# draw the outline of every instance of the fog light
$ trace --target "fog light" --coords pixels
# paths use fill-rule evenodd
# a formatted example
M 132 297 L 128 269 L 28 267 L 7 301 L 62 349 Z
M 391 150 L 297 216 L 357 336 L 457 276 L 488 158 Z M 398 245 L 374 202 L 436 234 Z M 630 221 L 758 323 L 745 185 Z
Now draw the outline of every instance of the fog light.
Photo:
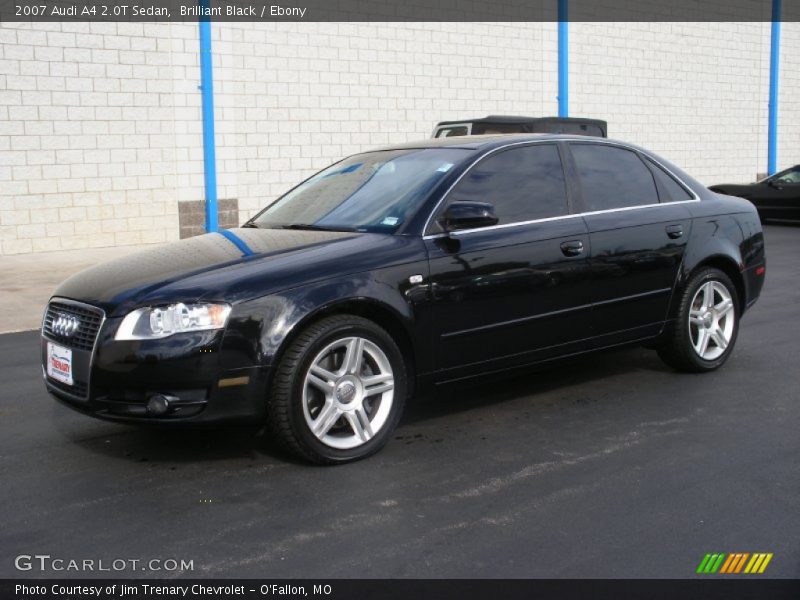
M 158 394 L 150 397 L 146 406 L 147 414 L 153 416 L 160 416 L 165 414 L 170 409 L 170 399 L 166 396 Z

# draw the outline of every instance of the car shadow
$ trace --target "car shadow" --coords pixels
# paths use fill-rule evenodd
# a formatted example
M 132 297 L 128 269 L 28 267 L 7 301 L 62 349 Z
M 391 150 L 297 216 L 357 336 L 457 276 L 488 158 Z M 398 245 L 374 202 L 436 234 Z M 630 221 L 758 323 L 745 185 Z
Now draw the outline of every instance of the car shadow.
M 73 426 L 75 420 L 57 426 L 70 442 L 90 452 L 129 462 L 146 463 L 175 470 L 183 464 L 224 463 L 226 469 L 246 469 L 256 464 L 263 469 L 265 460 L 276 465 L 308 465 L 283 449 L 261 426 L 229 426 L 180 428 L 162 427 L 144 427 L 94 422 L 89 428 Z M 546 367 L 524 368 L 442 386 L 409 401 L 398 431 L 401 436 L 403 428 L 428 420 L 473 410 L 491 410 L 493 406 L 534 396 L 530 408 L 536 411 L 535 396 L 565 387 L 585 384 L 637 370 L 665 372 L 669 370 L 652 351 L 642 348 L 629 348 L 562 360 Z M 547 402 L 571 402 L 573 399 L 553 400 Z
M 522 367 L 508 371 L 439 386 L 431 392 L 412 399 L 406 409 L 402 424 L 409 424 L 440 417 L 448 414 L 494 406 L 502 403 L 542 394 L 570 386 L 590 384 L 591 382 L 637 370 L 668 372 L 672 370 L 662 362 L 654 351 L 641 347 L 634 347 L 576 356 L 533 367 Z

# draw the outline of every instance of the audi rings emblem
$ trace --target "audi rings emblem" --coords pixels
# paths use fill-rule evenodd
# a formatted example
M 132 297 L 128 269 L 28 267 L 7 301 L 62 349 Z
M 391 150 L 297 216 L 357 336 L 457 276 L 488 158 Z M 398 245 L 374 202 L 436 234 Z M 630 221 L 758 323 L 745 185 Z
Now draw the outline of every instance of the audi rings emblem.
M 79 328 L 80 324 L 80 320 L 75 316 L 63 313 L 58 313 L 52 325 L 52 332 L 60 336 L 68 337 L 74 334 Z

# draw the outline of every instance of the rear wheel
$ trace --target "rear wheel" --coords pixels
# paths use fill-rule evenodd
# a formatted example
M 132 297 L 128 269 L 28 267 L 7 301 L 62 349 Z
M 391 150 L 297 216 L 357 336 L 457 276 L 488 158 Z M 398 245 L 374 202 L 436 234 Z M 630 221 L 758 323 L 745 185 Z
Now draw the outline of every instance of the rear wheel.
M 269 420 L 273 433 L 292 452 L 311 461 L 326 464 L 339 463 L 363 458 L 377 451 L 387 442 L 401 415 L 407 391 L 406 370 L 401 352 L 388 333 L 371 321 L 352 315 L 336 315 L 312 324 L 300 334 L 283 356 L 277 369 L 268 406 Z
M 658 350 L 660 356 L 668 364 L 677 369 L 690 372 L 703 372 L 713 370 L 721 366 L 728 358 L 734 347 L 738 332 L 739 313 L 737 291 L 729 277 L 722 271 L 709 267 L 701 270 L 694 274 L 682 292 L 674 326 Z

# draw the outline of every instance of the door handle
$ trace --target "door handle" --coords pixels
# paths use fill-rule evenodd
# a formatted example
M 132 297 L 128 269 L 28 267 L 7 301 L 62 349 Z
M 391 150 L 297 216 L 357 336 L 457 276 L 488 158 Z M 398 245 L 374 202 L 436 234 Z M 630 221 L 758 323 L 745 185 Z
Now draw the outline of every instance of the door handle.
M 683 234 L 683 227 L 679 223 L 675 225 L 669 225 L 665 227 L 666 232 L 669 238 L 674 239 L 680 238 Z
M 584 248 L 583 242 L 579 240 L 575 240 L 573 241 L 569 241 L 563 242 L 560 246 L 563 254 L 568 257 L 580 255 L 583 252 Z

